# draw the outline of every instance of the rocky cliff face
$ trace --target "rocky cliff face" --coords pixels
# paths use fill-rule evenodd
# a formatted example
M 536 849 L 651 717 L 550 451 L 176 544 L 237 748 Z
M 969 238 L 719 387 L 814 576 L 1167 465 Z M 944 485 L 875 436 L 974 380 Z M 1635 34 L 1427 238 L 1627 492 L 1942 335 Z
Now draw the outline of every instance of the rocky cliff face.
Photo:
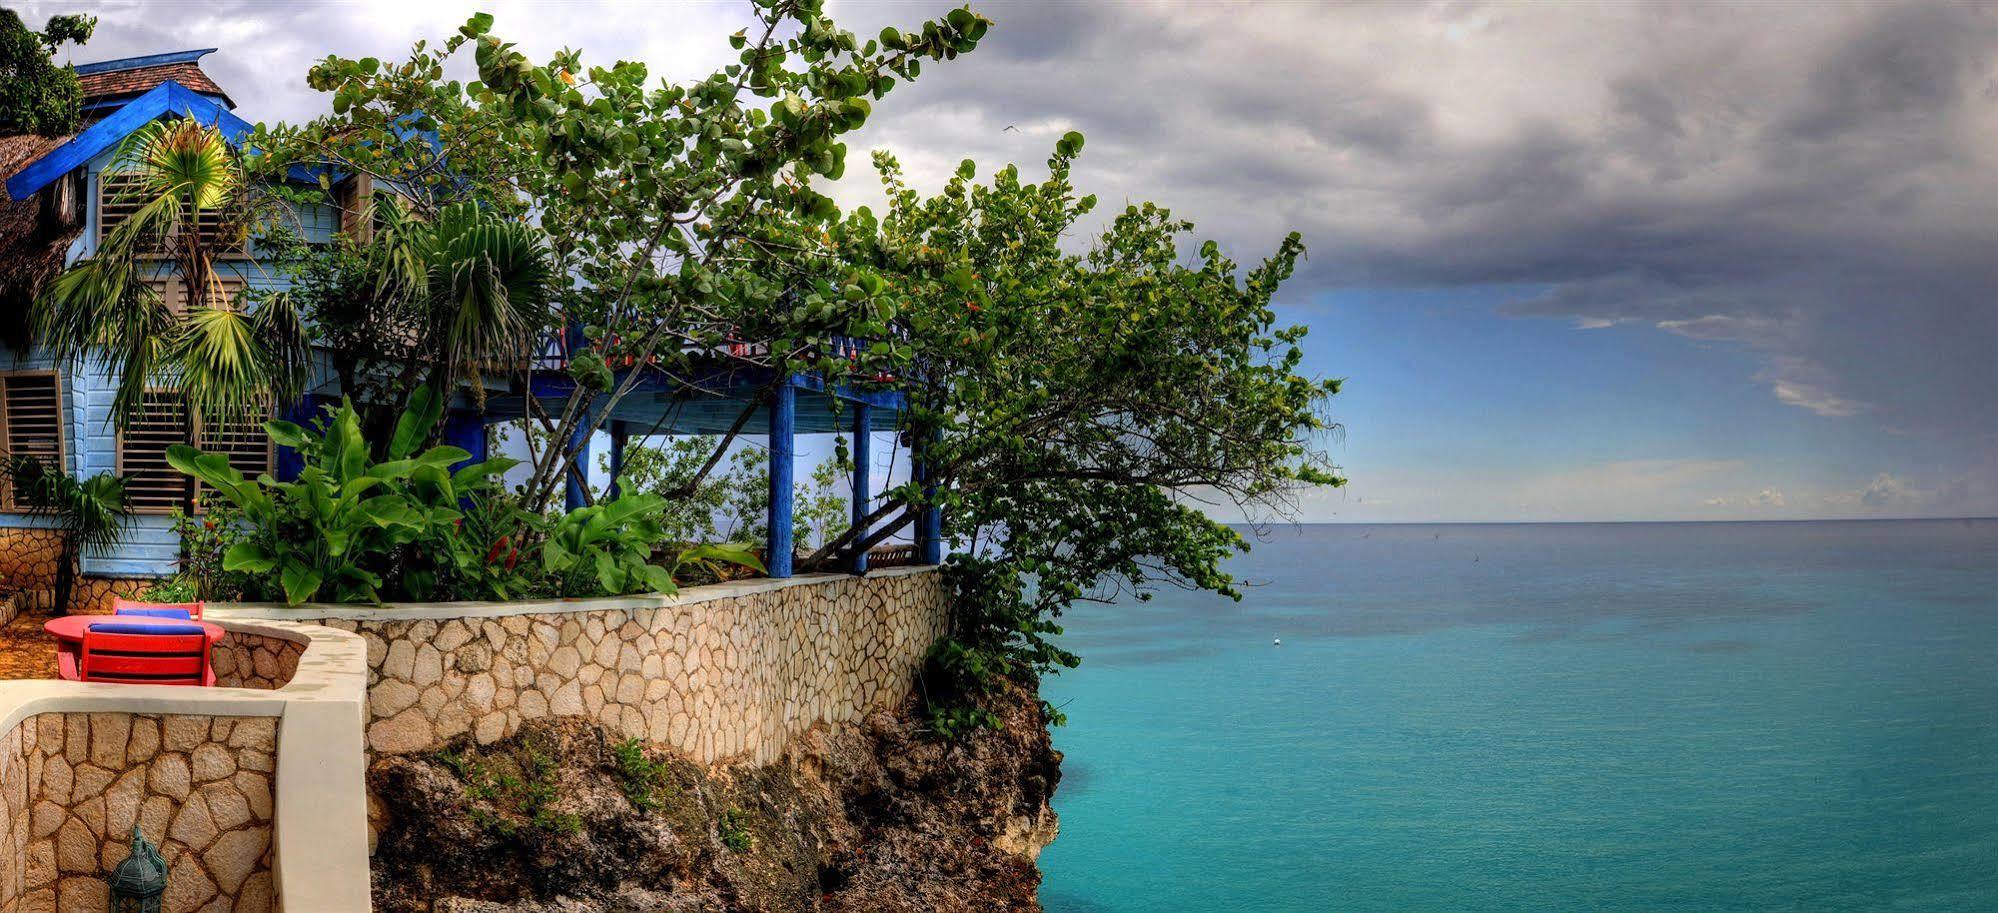
M 1039 911 L 1037 854 L 1057 833 L 1056 816 L 1048 804 L 1061 774 L 1038 703 L 1027 689 L 1007 686 L 988 700 L 1006 725 L 953 744 L 936 741 L 921 730 L 912 706 L 874 716 L 858 726 L 814 730 L 780 763 L 711 770 L 636 743 L 619 743 L 579 718 L 543 721 L 496 745 L 382 759 L 370 770 L 380 842 L 375 860 L 375 902 L 382 913 L 544 913 L 636 913 L 640 911 L 829 911 L 833 913 Z

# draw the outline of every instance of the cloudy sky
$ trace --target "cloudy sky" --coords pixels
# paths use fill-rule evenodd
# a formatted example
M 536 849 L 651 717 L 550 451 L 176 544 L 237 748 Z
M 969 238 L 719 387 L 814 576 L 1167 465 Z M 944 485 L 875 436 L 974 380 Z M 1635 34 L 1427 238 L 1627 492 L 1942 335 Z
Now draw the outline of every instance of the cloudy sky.
M 1171 207 L 1248 261 L 1292 228 L 1304 233 L 1311 261 L 1281 298 L 1286 317 L 1311 325 L 1309 369 L 1349 381 L 1334 410 L 1346 433 L 1327 447 L 1353 484 L 1306 500 L 1305 519 L 1355 521 L 1795 518 L 1998 515 L 1998 258 L 1998 8 L 1956 4 L 1480 3 L 1318 4 L 989 2 L 974 6 L 998 22 L 979 50 L 890 95 L 855 147 L 894 149 L 922 185 L 934 185 L 962 158 L 1033 165 L 1068 128 L 1089 137 L 1078 181 L 1107 201 L 1150 199 Z M 218 45 L 204 65 L 253 120 L 305 119 L 326 104 L 302 85 L 306 65 L 326 53 L 394 57 L 416 38 L 445 36 L 475 8 L 495 12 L 498 32 L 539 55 L 567 44 L 590 60 L 641 59 L 668 78 L 698 77 L 729 57 L 725 38 L 747 19 L 744 3 L 17 3 L 31 24 L 54 12 L 96 12 L 99 33 L 78 61 Z M 863 34 L 941 13 L 945 5 L 832 2 L 836 17 Z M 840 195 L 855 203 L 874 197 L 867 179 L 850 175 Z

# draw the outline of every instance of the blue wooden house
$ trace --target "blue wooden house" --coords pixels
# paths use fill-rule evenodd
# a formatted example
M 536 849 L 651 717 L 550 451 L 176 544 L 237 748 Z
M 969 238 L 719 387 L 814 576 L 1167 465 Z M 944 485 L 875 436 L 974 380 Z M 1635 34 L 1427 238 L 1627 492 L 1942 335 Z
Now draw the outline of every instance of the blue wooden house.
M 0 330 L 0 451 L 43 457 L 82 477 L 107 471 L 128 477 L 127 494 L 137 513 L 120 547 L 83 557 L 77 601 L 85 609 L 174 572 L 180 553 L 171 513 L 192 507 L 200 493 L 195 483 L 165 465 L 164 450 L 178 441 L 229 453 L 234 464 L 253 474 L 265 469 L 282 478 L 296 471 L 295 462 L 273 448 L 257 426 L 201 427 L 191 422 L 171 389 L 149 393 L 144 416 L 122 432 L 111 419 L 110 404 L 118 379 L 107 364 L 66 369 L 34 346 L 25 327 L 29 304 L 45 283 L 69 265 L 92 255 L 107 229 L 125 215 L 117 201 L 115 173 L 107 170 L 121 141 L 158 118 L 192 117 L 238 139 L 251 130 L 226 92 L 202 71 L 199 61 L 216 49 L 200 49 L 79 65 L 85 113 L 76 133 L 64 137 L 0 136 Z M 737 374 L 729 378 L 727 397 L 689 402 L 686 389 L 664 377 L 646 378 L 603 424 L 613 467 L 633 433 L 706 434 L 725 432 L 742 413 L 743 401 L 762 400 L 753 428 L 769 433 L 771 479 L 770 565 L 777 576 L 789 575 L 794 434 L 851 430 L 863 455 L 872 431 L 892 429 L 903 402 L 896 391 L 832 389 L 808 374 L 778 379 Z M 478 413 L 461 401 L 446 428 L 449 441 L 480 455 L 486 452 L 489 425 L 521 417 L 528 395 L 554 403 L 570 392 L 564 340 L 552 340 L 547 357 L 524 391 L 488 398 Z M 43 519 L 27 514 L 0 482 L 0 583 L 34 590 L 54 579 L 54 542 Z M 336 181 L 331 203 L 303 206 L 297 214 L 306 240 L 329 241 L 365 211 L 366 181 Z M 225 289 L 268 287 L 285 281 L 258 266 L 254 241 L 221 264 Z M 341 393 L 328 373 L 304 402 L 282 407 L 291 418 L 306 415 Z M 918 560 L 938 561 L 938 518 L 930 512 L 917 523 Z M 868 508 L 868 460 L 862 458 L 852 485 L 856 519 Z M 569 504 L 580 504 L 588 464 L 570 481 Z M 181 284 L 163 280 L 160 286 L 173 307 Z M 851 567 L 864 571 L 866 555 L 853 555 Z
M 80 477 L 107 471 L 129 476 L 128 494 L 137 512 L 123 545 L 107 553 L 84 555 L 79 601 L 96 602 L 110 592 L 128 592 L 174 570 L 180 549 L 169 515 L 176 507 L 189 507 L 196 493 L 187 480 L 166 466 L 163 452 L 170 443 L 187 440 L 224 450 L 252 465 L 272 460 L 270 448 L 257 428 L 191 428 L 172 391 L 150 393 L 145 419 L 122 433 L 110 419 L 110 401 L 117 377 L 102 363 L 66 370 L 34 346 L 25 328 L 29 302 L 63 268 L 93 254 L 105 232 L 127 214 L 116 200 L 117 175 L 106 171 L 119 144 L 140 127 L 162 117 L 193 117 L 237 138 L 250 130 L 227 93 L 203 72 L 199 62 L 212 48 L 85 64 L 76 68 L 84 94 L 83 117 L 75 134 L 60 137 L 0 136 L 0 175 L 7 189 L 0 210 L 0 320 L 0 449 L 50 459 Z M 0 572 L 11 585 L 34 589 L 53 574 L 54 557 L 41 518 L 28 515 L 0 484 Z M 278 282 L 258 268 L 251 248 L 221 261 L 222 284 L 228 291 Z M 339 208 L 313 205 L 298 214 L 307 238 L 329 239 L 339 226 Z M 180 283 L 160 281 L 170 307 L 179 307 Z

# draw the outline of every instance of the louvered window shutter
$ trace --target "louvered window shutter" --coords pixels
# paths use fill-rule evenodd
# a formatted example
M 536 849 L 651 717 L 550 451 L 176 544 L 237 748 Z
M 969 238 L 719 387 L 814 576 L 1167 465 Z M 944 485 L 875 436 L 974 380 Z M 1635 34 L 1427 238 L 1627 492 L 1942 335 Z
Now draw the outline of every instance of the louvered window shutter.
M 42 461 L 59 472 L 62 468 L 63 446 L 60 384 L 55 372 L 30 372 L 0 375 L 0 442 L 10 460 L 13 456 L 29 456 Z M 27 506 L 17 503 L 11 484 L 0 479 L 0 505 L 9 510 L 24 510 Z
M 126 477 L 126 501 L 136 513 L 164 513 L 191 504 L 194 480 L 170 466 L 166 460 L 166 451 L 172 444 L 191 442 L 184 399 L 175 391 L 146 391 L 140 412 L 119 437 L 118 473 Z
M 145 393 L 145 408 L 120 438 L 119 472 L 127 477 L 127 500 L 137 512 L 165 513 L 177 508 L 191 511 L 207 488 L 171 467 L 166 460 L 166 449 L 177 443 L 189 443 L 205 453 L 225 454 L 231 466 L 250 478 L 272 471 L 273 448 L 263 427 L 263 415 L 224 419 L 211 417 L 195 423 L 180 392 L 158 390 Z
M 219 453 L 227 456 L 230 466 L 242 473 L 246 479 L 254 479 L 258 476 L 272 471 L 273 452 L 271 443 L 263 427 L 264 416 L 206 419 L 197 430 L 197 446 L 206 453 Z M 196 497 L 208 490 L 197 483 Z
M 98 175 L 98 235 L 100 242 L 144 205 L 146 197 L 137 190 L 143 181 L 141 175 L 106 171 Z M 218 234 L 222 225 L 222 214 L 215 209 L 202 212 L 199 225 L 205 237 L 212 239 Z M 239 256 L 245 253 L 244 244 L 218 252 L 223 256 Z

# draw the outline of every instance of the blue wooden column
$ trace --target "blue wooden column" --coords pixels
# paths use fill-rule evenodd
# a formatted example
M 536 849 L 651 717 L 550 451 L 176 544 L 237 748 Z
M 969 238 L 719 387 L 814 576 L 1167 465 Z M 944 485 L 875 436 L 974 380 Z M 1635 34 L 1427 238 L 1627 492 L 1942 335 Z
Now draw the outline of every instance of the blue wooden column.
M 611 479 L 607 499 L 614 500 L 621 495 L 620 477 L 624 469 L 624 457 L 629 437 L 629 426 L 625 421 L 614 420 L 609 423 L 610 433 L 610 469 Z
M 871 406 L 865 403 L 854 402 L 852 457 L 854 464 L 852 482 L 852 519 L 854 544 L 851 565 L 853 574 L 865 574 L 869 568 L 866 538 L 868 531 L 866 520 L 870 510 L 871 489 L 870 484 L 871 458 Z
M 915 541 L 918 562 L 927 565 L 937 565 L 942 563 L 942 519 L 941 508 L 931 503 L 922 510 L 917 519 Z M 920 448 L 912 461 L 915 479 L 922 489 L 926 501 L 934 501 L 937 489 L 932 476 L 931 467 L 923 460 Z
M 320 404 L 318 395 L 305 394 L 298 401 L 279 411 L 279 418 L 304 427 L 312 427 L 320 417 Z M 280 446 L 276 450 L 274 474 L 278 481 L 295 481 L 304 468 L 304 457 L 294 448 Z
M 570 445 L 573 455 L 574 472 L 565 471 L 565 508 L 571 512 L 587 505 L 587 494 L 584 486 L 589 473 L 591 436 L 588 430 L 593 419 L 586 407 L 584 413 L 570 439 Z
M 780 382 L 773 392 L 768 412 L 769 431 L 768 454 L 769 507 L 766 540 L 766 564 L 769 575 L 774 578 L 787 578 L 793 575 L 793 515 L 796 390 L 787 379 Z
M 468 451 L 471 455 L 468 459 L 452 466 L 450 470 L 455 471 L 467 465 L 485 460 L 488 455 L 487 438 L 482 414 L 469 409 L 453 409 L 447 415 L 442 433 L 442 444 L 455 446 Z

